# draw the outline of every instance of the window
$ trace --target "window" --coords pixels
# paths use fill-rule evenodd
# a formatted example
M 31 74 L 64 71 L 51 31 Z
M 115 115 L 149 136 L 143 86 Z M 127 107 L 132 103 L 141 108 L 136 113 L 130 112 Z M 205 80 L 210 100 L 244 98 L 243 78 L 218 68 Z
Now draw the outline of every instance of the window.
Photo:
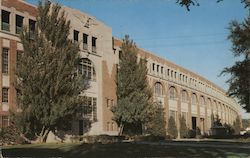
M 29 19 L 29 33 L 31 38 L 33 38 L 35 31 L 35 27 L 36 21 Z
M 8 74 L 8 59 L 9 49 L 5 48 L 3 48 L 2 53 L 2 73 Z
M 2 88 L 2 102 L 7 103 L 8 103 L 8 95 L 9 97 L 8 92 L 8 88 Z
M 188 102 L 188 95 L 186 90 L 183 90 L 181 94 L 181 98 L 182 102 Z
M 197 98 L 195 93 L 193 93 L 192 96 L 192 104 L 195 105 L 197 104 Z
M 78 41 L 79 39 L 79 31 L 75 30 L 74 29 L 73 35 L 74 33 L 74 41 Z
M 173 117 L 176 123 L 177 116 L 176 118 L 176 113 L 178 112 L 171 110 L 170 111 L 170 117 Z
M 96 74 L 95 69 L 93 64 L 89 59 L 85 58 L 83 58 L 82 60 L 81 58 L 78 68 L 78 74 L 82 75 L 88 79 L 95 81 L 96 79 Z
M 153 63 L 152 65 L 152 69 L 154 72 L 155 68 L 155 63 Z
M 10 31 L 10 12 L 8 12 L 4 10 L 2 10 L 1 14 L 2 12 L 1 16 L 2 20 L 1 26 L 2 30 L 9 31 Z
M 91 119 L 89 120 L 97 121 L 97 98 L 93 97 L 84 97 L 84 101 L 83 110 L 84 117 Z
M 95 53 L 96 53 L 96 42 L 97 38 L 93 37 L 92 38 L 92 52 Z
M 200 101 L 200 105 L 203 106 L 205 105 L 205 98 L 202 96 L 201 95 Z
M 88 48 L 88 35 L 87 34 L 83 34 L 83 50 L 87 50 Z
M 162 96 L 163 92 L 162 94 L 162 84 L 158 82 L 156 84 L 155 82 L 154 91 L 155 96 Z
M 170 87 L 169 92 L 169 97 L 171 100 L 175 100 L 177 96 L 175 87 Z
M 159 72 L 159 65 L 157 65 L 157 72 Z
M 163 74 L 163 72 L 164 68 L 162 66 L 161 68 L 161 74 Z
M 22 32 L 23 24 L 23 17 L 19 15 L 16 15 L 16 34 L 20 34 Z
M 8 126 L 9 126 L 9 117 L 7 116 L 2 116 L 2 127 L 4 128 Z

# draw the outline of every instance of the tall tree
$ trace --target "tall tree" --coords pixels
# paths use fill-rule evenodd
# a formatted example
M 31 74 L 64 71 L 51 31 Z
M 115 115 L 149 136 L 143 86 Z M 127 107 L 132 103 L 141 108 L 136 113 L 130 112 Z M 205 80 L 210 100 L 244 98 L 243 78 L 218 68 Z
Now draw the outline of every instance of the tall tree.
M 70 21 L 67 21 L 61 8 L 57 3 L 52 5 L 49 1 L 39 2 L 38 13 L 35 32 L 31 35 L 29 31 L 26 28 L 21 35 L 21 40 L 25 51 L 18 55 L 17 78 L 16 86 L 18 103 L 21 107 L 22 111 L 16 114 L 17 125 L 21 128 L 23 133 L 30 138 L 38 139 L 41 141 L 45 141 L 49 132 L 52 131 L 71 127 L 71 123 L 80 110 L 83 100 L 79 95 L 86 87 L 86 80 L 81 76 L 76 76 L 77 69 L 77 65 L 79 61 L 79 48 L 78 44 L 69 39 Z
M 238 98 L 239 102 L 247 112 L 250 112 L 250 43 L 250 14 L 242 23 L 236 22 L 238 21 L 233 21 L 231 22 L 229 27 L 230 31 L 230 34 L 228 38 L 231 40 L 232 44 L 232 50 L 234 54 L 235 57 L 240 57 L 241 60 L 235 62 L 235 64 L 231 67 L 225 68 L 222 72 L 222 74 L 230 74 L 230 79 L 226 82 L 229 83 L 229 88 L 228 93 L 230 96 L 234 96 Z M 246 5 L 250 12 L 250 8 L 248 4 L 250 2 L 246 2 Z
M 117 97 L 117 105 L 112 110 L 114 114 L 114 119 L 118 124 L 120 128 L 120 135 L 123 131 L 130 131 L 131 134 L 141 134 L 143 125 L 148 115 L 147 115 L 150 110 L 151 104 L 151 92 L 149 88 L 148 89 L 147 72 L 146 59 L 141 59 L 140 58 L 138 62 L 137 53 L 138 49 L 133 41 L 129 39 L 129 36 L 125 36 L 121 49 L 119 68 L 117 76 L 117 87 L 116 91 Z

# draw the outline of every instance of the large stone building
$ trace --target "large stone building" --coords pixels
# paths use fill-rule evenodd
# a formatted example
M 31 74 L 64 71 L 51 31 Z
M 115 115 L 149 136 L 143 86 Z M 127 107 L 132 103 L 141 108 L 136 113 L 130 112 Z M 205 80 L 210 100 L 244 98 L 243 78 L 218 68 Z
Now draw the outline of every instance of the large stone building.
M 148 61 L 148 79 L 154 95 L 154 100 L 159 103 L 165 108 L 166 120 L 172 115 L 178 124 L 178 117 L 183 115 L 186 119 L 189 128 L 194 128 L 199 127 L 202 132 L 208 132 L 211 125 L 211 114 L 218 115 L 223 123 L 228 123 L 232 124 L 236 117 L 240 115 L 240 107 L 235 100 L 227 96 L 225 91 L 203 77 L 162 58 L 140 49 L 138 53 L 138 57 L 146 57 Z M 63 6 L 67 19 L 71 21 L 71 30 L 70 38 L 80 43 L 80 51 L 81 61 L 79 64 L 79 74 L 85 74 L 90 80 L 90 88 L 84 93 L 88 98 L 87 104 L 92 107 L 92 113 L 88 116 L 92 121 L 91 129 L 86 133 L 90 134 L 107 134 L 114 135 L 118 133 L 118 128 L 116 124 L 112 119 L 112 113 L 109 109 L 116 104 L 116 89 L 115 78 L 119 61 L 119 57 L 121 41 L 112 37 L 112 29 L 96 19 L 96 18 L 80 11 Z M 0 4 L 1 14 L 0 19 L 1 23 L 0 30 L 0 61 L 1 65 L 0 74 L 0 97 L 1 101 L 0 106 L 0 128 L 8 126 L 10 122 L 9 114 L 9 110 L 16 111 L 20 110 L 16 102 L 16 94 L 14 86 L 16 64 L 18 53 L 22 52 L 23 48 L 19 38 L 19 34 L 23 26 L 27 26 L 30 31 L 34 30 L 37 12 L 36 7 L 22 0 L 0 0 Z M 84 120 L 73 120 L 72 133 L 81 135 L 85 133 L 88 125 L 84 124 Z

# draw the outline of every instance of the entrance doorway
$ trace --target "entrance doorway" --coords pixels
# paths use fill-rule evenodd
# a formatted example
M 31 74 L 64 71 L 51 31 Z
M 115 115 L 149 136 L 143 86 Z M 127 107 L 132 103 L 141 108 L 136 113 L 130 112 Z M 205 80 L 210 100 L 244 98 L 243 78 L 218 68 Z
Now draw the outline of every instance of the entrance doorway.
M 192 117 L 192 129 L 195 130 L 196 130 L 196 117 Z

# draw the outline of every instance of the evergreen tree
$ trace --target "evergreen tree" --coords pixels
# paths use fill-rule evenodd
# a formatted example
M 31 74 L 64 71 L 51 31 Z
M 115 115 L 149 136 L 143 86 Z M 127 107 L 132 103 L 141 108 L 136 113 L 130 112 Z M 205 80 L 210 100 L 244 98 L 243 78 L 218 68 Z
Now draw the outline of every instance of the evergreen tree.
M 168 126 L 167 130 L 168 134 L 169 135 L 174 138 L 176 138 L 178 133 L 176 132 L 178 132 L 177 129 L 175 121 L 173 117 L 171 115 L 168 121 Z
M 186 120 L 184 116 L 182 115 L 180 118 L 180 137 L 183 138 L 187 136 L 188 129 L 186 125 Z
M 66 21 L 64 13 L 58 4 L 52 5 L 49 1 L 40 2 L 38 8 L 38 13 L 35 31 L 31 39 L 30 33 L 26 28 L 21 35 L 21 39 L 24 49 L 23 53 L 19 54 L 17 70 L 16 69 L 17 77 L 16 87 L 18 104 L 21 106 L 22 112 L 14 114 L 16 115 L 17 124 L 25 135 L 40 141 L 45 141 L 49 132 L 62 129 L 66 129 L 70 127 L 72 121 L 81 110 L 80 110 L 83 100 L 79 95 L 86 87 L 86 80 L 82 77 L 76 75 L 77 69 L 77 65 L 79 61 L 79 48 L 78 44 L 69 39 L 70 21 Z
M 166 123 L 164 114 L 164 110 L 161 105 L 160 105 L 157 103 L 155 103 L 151 111 L 151 114 L 149 114 L 149 117 L 145 125 L 147 135 L 148 134 L 156 136 L 166 136 Z
M 134 42 L 130 40 L 128 36 L 125 36 L 121 49 L 119 68 L 117 76 L 117 87 L 116 91 L 117 97 L 117 105 L 112 110 L 114 114 L 114 119 L 118 124 L 120 128 L 120 134 L 122 134 L 123 130 L 128 132 L 132 134 L 141 134 L 143 125 L 148 116 L 147 114 L 152 106 L 151 101 L 151 92 L 148 87 L 147 74 L 147 70 L 146 59 L 139 59 L 138 63 L 137 52 L 138 50 Z

